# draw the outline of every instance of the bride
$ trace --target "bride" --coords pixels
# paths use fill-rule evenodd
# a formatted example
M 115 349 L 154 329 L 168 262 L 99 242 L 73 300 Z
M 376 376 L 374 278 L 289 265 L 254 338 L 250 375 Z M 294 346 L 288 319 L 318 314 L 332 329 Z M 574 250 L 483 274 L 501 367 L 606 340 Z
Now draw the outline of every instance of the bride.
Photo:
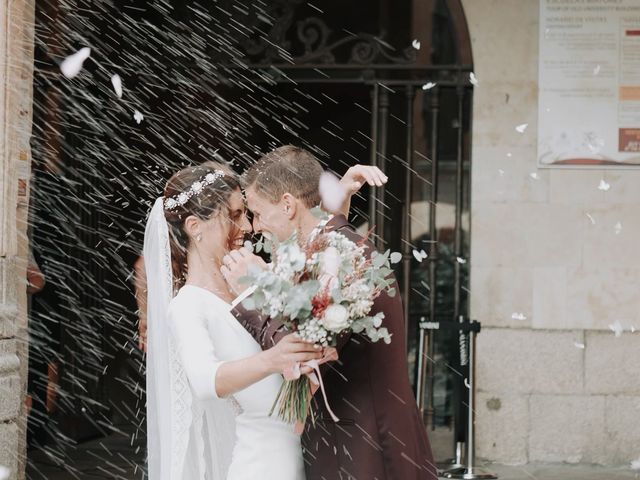
M 145 232 L 144 251 L 147 281 L 148 352 L 147 357 L 147 408 L 148 474 L 150 480 L 216 480 L 267 479 L 292 480 L 305 479 L 300 440 L 290 425 L 268 415 L 282 381 L 281 372 L 291 364 L 323 357 L 318 348 L 292 335 L 265 352 L 229 311 L 242 299 L 235 299 L 220 272 L 223 256 L 231 250 L 241 247 L 246 233 L 251 231 L 238 178 L 228 167 L 212 162 L 200 166 L 184 168 L 167 182 L 163 197 L 157 199 L 149 216 Z M 367 178 L 360 176 L 360 182 L 349 179 L 350 194 L 354 193 Z

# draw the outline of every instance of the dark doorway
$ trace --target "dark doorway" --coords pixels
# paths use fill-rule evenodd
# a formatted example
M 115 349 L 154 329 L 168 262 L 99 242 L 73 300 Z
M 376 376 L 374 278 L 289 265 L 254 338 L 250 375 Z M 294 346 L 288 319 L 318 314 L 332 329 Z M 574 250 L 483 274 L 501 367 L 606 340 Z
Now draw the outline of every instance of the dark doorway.
M 82 478 L 89 471 L 112 478 L 142 478 L 144 458 L 144 358 L 136 344 L 137 317 L 132 285 L 133 264 L 140 253 L 146 213 L 173 170 L 214 158 L 229 161 L 239 171 L 262 152 L 290 142 L 311 149 L 328 168 L 341 175 L 353 163 L 378 164 L 391 178 L 384 191 L 364 189 L 353 202 L 351 221 L 364 231 L 372 227 L 379 247 L 404 252 L 397 270 L 406 304 L 411 379 L 418 377 L 419 323 L 425 319 L 452 321 L 467 312 L 469 233 L 469 173 L 472 87 L 468 79 L 472 69 L 466 24 L 459 1 L 430 0 L 423 2 L 323 2 L 322 6 L 300 1 L 254 2 L 172 2 L 149 0 L 120 0 L 100 5 L 51 1 L 37 1 L 37 25 L 33 155 L 32 242 L 48 281 L 47 290 L 34 303 L 31 315 L 33 396 L 43 399 L 50 382 L 47 366 L 54 362 L 58 371 L 56 407 L 50 412 L 42 401 L 33 414 L 30 478 Z M 425 412 L 432 427 L 450 429 L 455 412 L 457 337 L 430 336 Z M 93 48 L 81 74 L 71 80 L 61 77 L 58 62 L 84 45 Z M 124 85 L 124 96 L 118 99 L 111 84 L 111 75 L 119 73 Z M 133 118 L 136 109 L 145 117 L 139 122 Z

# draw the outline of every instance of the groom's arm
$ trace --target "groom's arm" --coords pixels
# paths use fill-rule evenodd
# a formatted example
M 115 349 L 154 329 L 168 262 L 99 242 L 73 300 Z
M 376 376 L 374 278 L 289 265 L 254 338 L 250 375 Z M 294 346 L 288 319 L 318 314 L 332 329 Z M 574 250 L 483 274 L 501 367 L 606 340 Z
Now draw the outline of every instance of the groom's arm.
M 283 337 L 290 333 L 282 321 L 275 321 L 255 310 L 248 310 L 239 304 L 230 311 L 241 324 L 254 338 L 260 345 L 263 350 L 269 349 L 279 342 Z

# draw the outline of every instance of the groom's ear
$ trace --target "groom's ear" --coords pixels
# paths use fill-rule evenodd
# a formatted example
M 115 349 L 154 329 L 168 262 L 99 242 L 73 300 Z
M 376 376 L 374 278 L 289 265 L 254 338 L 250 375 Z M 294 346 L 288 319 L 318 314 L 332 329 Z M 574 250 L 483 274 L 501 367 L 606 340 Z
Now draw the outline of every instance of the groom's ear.
M 294 218 L 296 214 L 297 203 L 295 197 L 289 193 L 285 193 L 282 197 L 281 204 L 284 211 L 285 216 L 290 220 Z

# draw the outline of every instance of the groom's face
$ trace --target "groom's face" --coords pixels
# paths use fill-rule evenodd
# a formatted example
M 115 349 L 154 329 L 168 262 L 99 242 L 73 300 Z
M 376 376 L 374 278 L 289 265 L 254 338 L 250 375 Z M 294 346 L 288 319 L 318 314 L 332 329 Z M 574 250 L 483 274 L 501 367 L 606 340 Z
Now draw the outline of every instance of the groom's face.
M 260 233 L 269 238 L 275 238 L 279 241 L 283 241 L 289 238 L 295 229 L 295 223 L 288 212 L 288 208 L 285 201 L 274 203 L 269 199 L 255 190 L 252 186 L 245 191 L 248 209 L 253 213 L 253 228 L 256 233 Z

